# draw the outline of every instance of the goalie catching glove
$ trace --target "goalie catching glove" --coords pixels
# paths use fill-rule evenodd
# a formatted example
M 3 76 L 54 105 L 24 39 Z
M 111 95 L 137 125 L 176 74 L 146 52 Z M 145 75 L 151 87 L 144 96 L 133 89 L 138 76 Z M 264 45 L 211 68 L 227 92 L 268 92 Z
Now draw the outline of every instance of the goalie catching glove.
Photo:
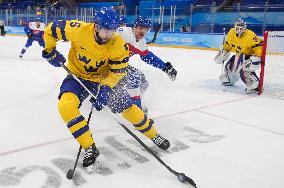
M 220 49 L 214 60 L 215 60 L 216 65 L 217 64 L 221 64 L 228 60 L 230 56 L 230 52 L 223 49 L 223 48 L 221 49 Z

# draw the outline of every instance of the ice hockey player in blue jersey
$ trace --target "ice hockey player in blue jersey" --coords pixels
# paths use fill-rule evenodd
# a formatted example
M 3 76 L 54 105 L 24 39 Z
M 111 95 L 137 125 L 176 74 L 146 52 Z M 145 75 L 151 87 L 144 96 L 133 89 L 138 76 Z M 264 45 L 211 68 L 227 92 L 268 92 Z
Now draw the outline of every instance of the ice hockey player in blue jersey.
M 37 41 L 39 45 L 43 47 L 44 49 L 44 42 L 43 37 L 45 26 L 45 24 L 43 23 L 41 23 L 41 19 L 39 18 L 37 18 L 35 22 L 30 22 L 28 26 L 26 26 L 24 30 L 28 37 L 27 41 L 24 48 L 22 49 L 20 54 L 19 57 L 22 58 L 27 49 L 31 46 L 34 41 Z
M 138 54 L 142 60 L 146 63 L 159 69 L 166 73 L 173 82 L 176 78 L 177 72 L 174 68 L 170 62 L 165 62 L 155 55 L 155 54 L 148 50 L 145 38 L 146 35 L 149 31 L 152 25 L 150 20 L 146 17 L 138 16 L 134 24 L 134 27 L 120 27 L 118 30 L 118 34 L 123 37 L 123 38 L 128 44 L 131 52 L 131 56 Z M 148 86 L 148 82 L 146 79 L 144 74 L 139 70 L 133 66 L 129 66 L 127 75 L 128 79 L 128 91 L 131 96 L 134 103 L 142 109 L 141 99 L 141 95 L 144 93 Z M 143 109 L 146 111 L 148 110 Z

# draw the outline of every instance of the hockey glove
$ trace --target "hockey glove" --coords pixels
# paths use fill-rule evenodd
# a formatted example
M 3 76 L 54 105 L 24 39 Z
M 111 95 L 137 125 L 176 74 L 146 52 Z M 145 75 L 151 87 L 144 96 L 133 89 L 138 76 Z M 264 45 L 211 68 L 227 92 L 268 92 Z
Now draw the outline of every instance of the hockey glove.
M 177 74 L 177 72 L 174 68 L 170 62 L 167 62 L 164 69 L 163 70 L 170 78 L 173 82 L 176 78 Z
M 49 53 L 44 50 L 42 52 L 42 57 L 46 59 L 50 64 L 56 67 L 59 67 L 66 62 L 66 60 L 62 54 L 55 49 L 57 48 L 55 48 Z
M 110 94 L 112 93 L 112 89 L 108 86 L 104 85 L 101 85 L 99 91 L 97 95 L 97 98 L 94 100 L 92 100 L 92 104 L 96 109 L 98 111 L 102 110 L 103 105 L 106 106 L 109 99 Z
M 28 38 L 33 38 L 33 33 L 29 33 L 27 34 Z
M 223 48 L 221 49 L 220 49 L 214 60 L 216 64 L 221 64 L 228 60 L 230 56 L 230 52 L 223 49 Z

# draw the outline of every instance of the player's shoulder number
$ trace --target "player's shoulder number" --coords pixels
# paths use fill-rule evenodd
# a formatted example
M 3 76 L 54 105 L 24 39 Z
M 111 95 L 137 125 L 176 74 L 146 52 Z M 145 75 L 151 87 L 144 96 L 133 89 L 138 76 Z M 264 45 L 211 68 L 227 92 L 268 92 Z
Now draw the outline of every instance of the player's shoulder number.
M 256 37 L 257 36 L 253 37 L 253 40 L 256 42 L 258 42 L 258 38 Z

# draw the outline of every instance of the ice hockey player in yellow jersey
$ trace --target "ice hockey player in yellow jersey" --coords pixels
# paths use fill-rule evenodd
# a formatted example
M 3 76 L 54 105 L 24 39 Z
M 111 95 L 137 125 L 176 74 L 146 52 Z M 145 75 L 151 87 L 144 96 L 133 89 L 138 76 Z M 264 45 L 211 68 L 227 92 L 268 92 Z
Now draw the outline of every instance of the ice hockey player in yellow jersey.
M 92 101 L 93 105 L 98 111 L 102 109 L 103 105 L 107 105 L 114 113 L 121 113 L 123 117 L 133 124 L 135 128 L 149 138 L 159 147 L 165 150 L 169 148 L 170 142 L 158 134 L 154 126 L 154 122 L 146 116 L 140 108 L 133 104 L 131 99 L 124 86 L 124 81 L 130 53 L 126 42 L 115 32 L 119 25 L 119 19 L 117 14 L 113 9 L 105 7 L 96 12 L 94 23 L 86 23 L 78 20 L 56 21 L 49 24 L 44 32 L 45 49 L 42 55 L 49 63 L 56 67 L 60 67 L 66 61 L 64 57 L 60 52 L 56 50 L 56 43 L 58 40 L 71 41 L 71 46 L 68 57 L 68 62 L 67 66 L 73 74 L 77 76 L 84 84 L 89 89 L 97 96 L 96 100 Z M 88 94 L 86 90 L 71 76 L 67 75 L 62 84 L 60 90 L 58 107 L 61 117 L 74 137 L 85 150 L 85 155 L 83 161 L 83 166 L 87 167 L 88 171 L 92 171 L 94 164 L 99 153 L 96 147 L 86 120 L 80 113 L 79 108 L 82 102 L 87 98 Z
M 246 28 L 246 23 L 240 18 L 235 24 L 234 28 L 233 28 L 228 32 L 226 40 L 223 46 L 215 58 L 215 62 L 219 64 L 225 63 L 224 70 L 224 74 L 220 76 L 220 81 L 223 85 L 227 86 L 231 86 L 239 80 L 239 78 L 247 85 L 246 93 L 253 93 L 258 92 L 259 88 L 259 79 L 255 71 L 260 68 L 261 62 L 261 58 L 263 42 L 254 32 Z M 236 54 L 231 56 L 230 52 L 234 52 Z

